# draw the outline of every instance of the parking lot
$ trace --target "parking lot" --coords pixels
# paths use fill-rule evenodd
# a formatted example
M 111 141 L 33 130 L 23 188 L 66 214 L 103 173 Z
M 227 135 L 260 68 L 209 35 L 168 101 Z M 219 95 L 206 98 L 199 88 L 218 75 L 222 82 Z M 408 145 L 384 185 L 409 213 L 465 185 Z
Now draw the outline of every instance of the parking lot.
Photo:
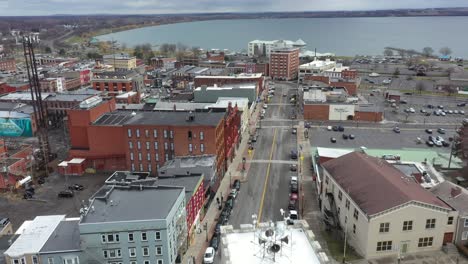
M 449 152 L 450 148 L 448 147 L 429 147 L 423 142 L 419 144 L 415 141 L 419 136 L 423 141 L 427 140 L 429 135 L 423 129 L 409 128 L 402 128 L 400 133 L 396 133 L 390 128 L 368 127 L 351 128 L 345 126 L 345 131 L 343 132 L 328 131 L 326 127 L 315 128 L 311 128 L 309 134 L 309 138 L 311 146 L 319 147 L 342 148 L 356 149 L 362 147 L 370 148 L 387 149 L 418 148 L 430 148 L 442 152 Z M 355 135 L 355 139 L 343 139 L 342 134 L 351 134 Z M 453 130 L 448 130 L 446 134 L 441 136 L 447 138 L 454 133 Z M 331 143 L 331 138 L 336 138 L 336 143 Z M 435 130 L 432 135 L 436 136 L 439 135 Z
M 68 181 L 65 177 L 54 174 L 46 178 L 46 183 L 40 186 L 35 186 L 35 194 L 32 200 L 26 200 L 22 199 L 22 193 L 15 194 L 7 193 L 3 193 L 0 197 L 0 213 L 2 217 L 8 217 L 12 223 L 15 230 L 26 220 L 30 220 L 39 215 L 50 215 L 63 214 L 69 217 L 78 217 L 80 208 L 83 202 L 87 202 L 90 196 L 96 192 L 104 183 L 105 179 L 109 178 L 109 174 L 98 174 L 79 176 L 68 176 Z M 74 184 L 80 184 L 84 186 L 84 190 L 80 191 L 74 191 L 74 198 L 58 198 L 57 196 L 60 191 L 66 190 L 68 186 Z

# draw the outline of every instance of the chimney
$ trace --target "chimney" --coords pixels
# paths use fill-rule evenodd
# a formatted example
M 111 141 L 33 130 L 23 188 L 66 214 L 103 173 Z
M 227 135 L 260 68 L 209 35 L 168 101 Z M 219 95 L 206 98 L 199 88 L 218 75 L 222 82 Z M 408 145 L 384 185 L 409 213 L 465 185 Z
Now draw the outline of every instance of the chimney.
M 452 189 L 451 187 L 451 198 L 454 198 L 461 194 L 462 191 L 461 188 L 457 187 L 453 187 Z

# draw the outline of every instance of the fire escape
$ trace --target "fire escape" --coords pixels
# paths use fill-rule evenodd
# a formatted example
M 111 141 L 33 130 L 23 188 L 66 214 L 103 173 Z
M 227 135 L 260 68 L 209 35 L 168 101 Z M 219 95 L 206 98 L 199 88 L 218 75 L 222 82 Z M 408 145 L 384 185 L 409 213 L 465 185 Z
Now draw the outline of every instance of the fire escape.
M 340 224 L 337 207 L 336 204 L 333 192 L 331 192 L 327 189 L 325 193 L 328 203 L 328 207 L 327 204 L 324 204 L 324 221 L 327 227 L 327 229 L 332 228 L 341 229 Z

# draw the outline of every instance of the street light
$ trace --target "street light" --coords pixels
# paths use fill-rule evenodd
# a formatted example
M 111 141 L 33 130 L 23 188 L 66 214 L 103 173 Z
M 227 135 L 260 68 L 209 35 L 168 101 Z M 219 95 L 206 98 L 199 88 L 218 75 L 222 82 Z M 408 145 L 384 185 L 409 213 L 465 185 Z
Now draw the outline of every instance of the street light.
M 206 232 L 206 242 L 208 242 L 208 224 L 206 221 L 204 225 L 204 229 Z
M 245 171 L 245 167 L 246 159 L 244 156 L 242 159 L 242 170 Z

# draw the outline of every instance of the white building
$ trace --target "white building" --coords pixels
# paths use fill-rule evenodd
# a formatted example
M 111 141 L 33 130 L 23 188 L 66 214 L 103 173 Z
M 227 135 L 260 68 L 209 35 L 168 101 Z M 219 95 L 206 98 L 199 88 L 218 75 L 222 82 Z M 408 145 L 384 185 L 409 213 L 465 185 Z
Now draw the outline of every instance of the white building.
M 322 211 L 326 222 L 334 229 L 342 230 L 344 237 L 346 233 L 348 243 L 360 254 L 367 259 L 386 257 L 400 257 L 406 254 L 428 251 L 440 250 L 443 244 L 452 242 L 453 235 L 457 213 L 431 193 L 425 190 L 393 166 L 384 160 L 369 156 L 361 152 L 353 152 L 323 163 L 323 178 L 320 195 Z
M 345 71 L 350 70 L 350 68 L 346 66 L 344 66 L 340 63 L 337 63 L 333 68 L 325 70 L 322 75 L 325 76 L 327 76 L 331 78 L 336 78 L 341 79 L 342 77 L 342 72 Z
M 321 74 L 326 71 L 329 70 L 336 68 L 337 66 L 336 62 L 329 59 L 327 59 L 324 61 L 315 59 L 315 60 L 309 63 L 303 64 L 299 66 L 299 73 L 298 77 L 300 82 L 304 81 L 304 76 L 307 75 L 317 75 Z
M 286 48 L 298 48 L 303 49 L 307 45 L 301 38 L 296 41 L 284 40 L 254 40 L 248 43 L 248 57 L 259 56 L 263 56 L 270 57 L 271 52 L 273 49 Z
M 219 264 L 284 264 L 297 263 L 320 264 L 329 263 L 329 258 L 322 250 L 321 245 L 315 239 L 315 235 L 309 228 L 307 222 L 301 220 L 295 221 L 294 225 L 287 225 L 282 221 L 274 223 L 261 223 L 256 227 L 252 224 L 242 224 L 240 230 L 233 230 L 232 226 L 221 226 L 221 243 L 219 247 L 221 251 Z

